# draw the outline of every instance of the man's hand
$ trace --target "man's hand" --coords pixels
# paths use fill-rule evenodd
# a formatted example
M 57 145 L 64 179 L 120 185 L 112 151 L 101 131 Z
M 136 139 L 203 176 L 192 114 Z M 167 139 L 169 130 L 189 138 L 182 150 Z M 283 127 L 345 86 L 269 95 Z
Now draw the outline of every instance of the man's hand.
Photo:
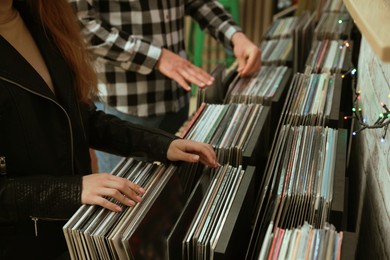
M 190 84 L 192 83 L 200 87 L 200 88 L 204 88 L 212 84 L 214 80 L 214 78 L 202 69 L 197 67 L 187 60 L 176 54 L 166 49 L 162 49 L 162 53 L 158 62 L 157 61 L 156 67 L 161 73 L 170 78 L 174 80 L 183 88 L 188 91 L 192 90 L 191 89 Z
M 237 32 L 232 36 L 232 41 L 234 48 L 234 54 L 237 60 L 238 64 L 238 68 L 237 70 L 240 76 L 247 76 L 259 70 L 261 66 L 261 51 L 259 47 L 258 47 L 252 42 L 241 32 Z

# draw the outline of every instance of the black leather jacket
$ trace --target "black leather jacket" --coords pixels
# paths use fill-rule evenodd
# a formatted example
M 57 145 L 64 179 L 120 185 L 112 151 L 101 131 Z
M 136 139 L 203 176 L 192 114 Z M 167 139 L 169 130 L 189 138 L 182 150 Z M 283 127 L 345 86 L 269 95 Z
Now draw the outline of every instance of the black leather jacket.
M 22 16 L 29 28 L 42 54 L 50 73 L 55 89 L 55 96 L 43 80 L 24 58 L 0 35 L 0 163 L 5 162 L 0 168 L 0 259 L 2 259 L 1 247 L 3 242 L 16 234 L 20 236 L 24 233 L 29 235 L 34 234 L 34 221 L 38 220 L 38 233 L 40 220 L 68 219 L 80 206 L 82 175 L 91 173 L 89 147 L 125 156 L 137 151 L 147 152 L 152 158 L 162 161 L 166 160 L 166 152 L 169 145 L 175 137 L 162 131 L 133 125 L 78 102 L 72 84 L 72 73 L 55 46 L 45 35 L 41 28 L 20 9 Z M 20 228 L 26 223 L 30 223 L 28 228 Z M 62 238 L 62 229 L 57 231 Z

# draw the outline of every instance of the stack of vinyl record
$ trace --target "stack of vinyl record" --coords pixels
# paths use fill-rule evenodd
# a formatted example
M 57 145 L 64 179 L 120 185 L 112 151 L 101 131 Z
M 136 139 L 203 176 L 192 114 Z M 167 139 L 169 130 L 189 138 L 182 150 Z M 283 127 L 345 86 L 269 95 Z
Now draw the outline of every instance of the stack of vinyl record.
M 284 259 L 288 260 L 297 259 L 336 259 L 340 259 L 341 251 L 341 247 L 343 239 L 343 232 L 337 232 L 334 226 L 327 223 L 323 229 L 317 229 L 306 222 L 303 226 L 291 229 L 283 229 L 278 227 L 274 227 L 272 223 L 269 225 L 266 236 L 263 243 L 260 254 L 258 259 Z
M 83 205 L 79 209 L 66 224 L 63 228 L 71 259 L 162 259 L 166 254 L 166 242 L 167 232 L 173 226 L 181 212 L 187 198 L 183 194 L 183 188 L 181 173 L 178 173 L 176 166 L 163 164 L 159 165 L 135 160 L 131 158 L 127 158 L 118 165 L 112 174 L 126 178 L 146 189 L 142 202 L 133 207 L 128 207 L 112 199 L 109 200 L 123 207 L 122 211 L 117 213 L 95 205 Z
M 257 258 L 263 241 L 268 223 L 272 222 L 276 227 L 291 229 L 302 225 L 307 222 L 317 228 L 323 228 L 329 220 L 333 196 L 333 187 L 338 138 L 338 130 L 316 126 L 293 126 L 283 125 L 274 143 L 273 148 L 260 189 L 257 204 L 257 210 L 255 222 L 248 253 L 250 259 Z
M 306 65 L 307 67 L 306 72 L 310 71 L 314 73 L 339 73 L 347 71 L 351 65 L 350 63 L 351 57 L 351 48 L 352 42 L 348 42 L 340 40 L 324 40 L 322 41 L 318 41 L 313 44 L 312 50 L 307 60 Z
M 262 52 L 261 59 L 264 65 L 291 65 L 293 57 L 292 58 L 293 52 L 293 40 L 290 36 L 290 38 L 286 38 L 274 39 L 262 41 L 260 48 Z
M 282 65 L 292 67 L 294 68 L 294 72 L 301 71 L 308 55 L 311 45 L 315 28 L 315 15 L 308 12 L 303 12 L 300 16 L 296 16 L 280 18 L 273 22 L 268 30 L 264 35 L 261 45 L 262 55 L 262 63 L 266 65 Z
M 214 175 L 203 199 L 192 221 L 182 242 L 183 246 L 182 259 L 213 259 L 216 247 L 219 240 L 228 238 L 220 236 L 223 228 L 226 223 L 227 217 L 232 208 L 232 206 L 245 171 L 240 166 L 236 168 L 228 165 L 224 165 L 226 166 L 219 168 Z
M 275 40 L 270 36 L 274 33 L 285 36 L 285 25 L 293 25 L 294 53 L 294 71 L 299 72 L 294 75 L 279 120 L 257 196 L 254 224 L 247 252 L 246 259 L 298 259 L 317 259 L 335 255 L 341 249 L 327 240 L 316 240 L 316 247 L 310 248 L 309 240 L 302 244 L 290 241 L 296 241 L 292 234 L 303 234 L 298 229 L 303 226 L 316 236 L 321 236 L 328 227 L 330 221 L 336 226 L 341 223 L 340 217 L 343 213 L 345 169 L 336 162 L 336 154 L 346 154 L 346 140 L 341 136 L 346 136 L 346 130 L 335 128 L 340 127 L 339 121 L 341 104 L 342 80 L 351 67 L 351 48 L 350 35 L 353 21 L 340 0 L 325 0 L 318 6 L 316 14 L 304 14 L 298 23 L 293 19 L 284 22 L 280 21 L 271 27 L 265 39 Z M 273 45 L 265 45 L 266 55 L 270 56 L 283 52 L 274 42 Z M 328 246 L 326 253 L 317 251 L 313 249 Z M 304 50 L 298 41 L 310 43 Z M 334 239 L 340 239 L 332 232 Z M 303 60 L 298 58 L 304 57 L 305 51 L 307 55 Z M 269 222 L 274 225 L 268 229 Z M 289 238 L 283 240 L 285 233 Z M 335 197 L 338 205 L 334 206 Z M 312 227 L 320 230 L 314 232 Z M 337 179 L 337 186 L 333 185 Z
M 309 54 L 312 44 L 314 34 L 315 26 L 315 13 L 311 14 L 308 12 L 303 12 L 299 17 L 299 21 L 296 25 L 292 33 L 294 50 L 293 57 L 293 63 L 294 73 L 303 71 L 305 63 Z
M 339 107 L 341 91 L 341 78 L 328 73 L 314 74 L 310 74 L 308 75 L 297 73 L 294 77 L 287 96 L 285 106 L 285 110 L 282 114 L 283 124 L 300 125 L 329 125 L 330 121 L 337 121 L 339 116 Z
M 256 143 L 259 137 L 254 135 L 258 127 L 259 123 L 263 124 L 260 119 L 266 117 L 269 110 L 258 104 L 209 104 L 203 103 L 198 109 L 182 135 L 184 138 L 192 140 L 211 144 L 215 149 L 217 154 L 218 162 L 222 164 L 230 164 L 236 167 L 243 164 L 243 153 L 248 147 L 251 137 Z
M 272 174 L 274 177 L 270 192 L 274 202 L 269 209 L 271 217 L 276 225 L 285 228 L 297 227 L 306 221 L 317 227 L 322 227 L 329 219 L 330 206 L 333 196 L 333 185 L 337 143 L 338 130 L 329 128 L 306 126 L 293 127 L 283 126 L 280 133 L 277 145 L 277 152 L 271 162 L 268 172 Z M 291 212 L 300 212 L 296 215 L 291 215 Z
M 351 15 L 350 17 L 349 13 L 339 12 L 334 13 L 328 12 L 324 12 L 326 13 L 322 13 L 320 20 L 317 25 L 315 31 L 315 36 L 317 40 L 331 39 L 333 40 L 346 39 L 350 39 L 350 32 L 353 25 Z
M 267 105 L 271 105 L 274 97 L 280 87 L 284 87 L 283 84 L 286 84 L 285 78 L 288 77 L 288 67 L 284 66 L 262 66 L 261 70 L 250 77 L 241 78 L 237 77 L 235 81 L 233 81 L 226 96 L 226 103 L 244 103 L 248 104 L 253 103 Z
M 283 38 L 287 38 L 292 36 L 292 33 L 299 22 L 300 20 L 299 21 L 300 18 L 296 16 L 294 16 L 290 17 L 280 18 L 273 22 L 266 33 L 265 32 L 264 38 L 268 40 L 270 39 Z

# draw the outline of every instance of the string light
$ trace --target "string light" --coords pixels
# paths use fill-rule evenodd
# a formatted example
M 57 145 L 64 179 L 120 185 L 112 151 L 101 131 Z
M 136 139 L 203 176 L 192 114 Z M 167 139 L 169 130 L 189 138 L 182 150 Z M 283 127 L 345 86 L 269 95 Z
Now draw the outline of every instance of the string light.
M 378 129 L 383 128 L 384 132 L 380 140 L 381 143 L 385 142 L 385 139 L 390 122 L 390 110 L 384 102 L 380 102 L 380 106 L 384 109 L 385 112 L 379 113 L 377 120 L 371 125 L 367 123 L 367 117 L 363 117 L 363 109 L 358 105 L 361 98 L 361 90 L 357 90 L 355 87 L 356 85 L 355 76 L 358 70 L 352 66 L 353 67 L 340 77 L 344 78 L 350 72 L 353 80 L 352 84 L 352 91 L 354 94 L 354 98 L 353 102 L 355 107 L 352 107 L 352 116 L 344 116 L 344 121 L 352 118 L 356 119 L 356 121 L 360 126 L 360 128 L 352 133 L 353 136 L 356 136 L 360 132 L 366 129 Z M 388 96 L 390 99 L 390 94 Z
M 384 129 L 384 133 L 380 140 L 383 143 L 385 140 L 386 135 L 388 127 L 390 123 L 390 112 L 387 106 L 382 102 L 381 101 L 381 105 L 385 112 L 383 112 L 378 115 L 378 119 L 371 125 L 367 124 L 367 118 L 363 117 L 363 110 L 360 106 L 359 108 L 353 107 L 352 110 L 353 115 L 351 116 L 344 116 L 345 121 L 346 120 L 352 118 L 356 119 L 360 126 L 360 128 L 352 133 L 354 137 L 355 136 L 360 132 L 366 129 L 378 129 L 382 128 Z M 360 90 L 359 92 L 355 92 L 359 95 L 360 95 Z
M 363 117 L 363 109 L 360 107 L 358 105 L 361 99 L 361 91 L 356 89 L 356 79 L 357 69 L 352 64 L 349 70 L 341 75 L 342 80 L 347 76 L 345 75 L 351 74 L 352 82 L 351 86 L 354 97 L 353 101 L 354 105 L 352 109 L 352 116 L 344 116 L 344 121 L 349 119 L 354 118 L 360 126 L 360 128 L 352 133 L 353 136 L 355 136 L 360 132 L 366 129 L 379 129 L 381 128 L 385 130 L 380 140 L 381 143 L 385 142 L 385 139 L 390 122 L 390 111 L 384 102 L 380 102 L 380 105 L 385 111 L 379 114 L 378 119 L 371 125 L 367 123 L 367 117 Z M 347 41 L 343 41 L 339 48 L 343 49 L 344 47 L 348 49 L 350 47 L 350 43 Z M 344 21 L 340 19 L 338 22 L 340 24 Z M 387 97 L 390 98 L 390 93 Z
M 344 47 L 349 48 L 350 46 L 350 45 L 349 41 L 345 40 L 346 41 L 343 41 L 341 45 L 340 44 L 339 49 L 343 49 Z
M 344 77 L 350 73 L 352 76 L 355 76 L 356 72 L 357 74 L 357 69 L 356 68 L 352 68 L 350 69 L 346 72 L 343 74 L 341 74 L 341 78 L 346 78 Z

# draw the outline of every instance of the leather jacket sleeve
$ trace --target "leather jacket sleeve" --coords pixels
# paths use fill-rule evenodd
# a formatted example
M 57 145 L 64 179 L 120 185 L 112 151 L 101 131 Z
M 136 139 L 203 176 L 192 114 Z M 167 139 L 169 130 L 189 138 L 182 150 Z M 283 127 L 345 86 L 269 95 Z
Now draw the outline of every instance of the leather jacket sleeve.
M 40 176 L 35 176 L 12 178 L 8 178 L 4 176 L 0 176 L 0 221 L 1 225 L 11 223 L 31 217 L 35 217 L 56 220 L 65 220 L 71 217 L 74 212 L 81 206 L 81 191 L 82 177 L 77 175 L 73 176 L 58 177 L 42 175 Z
M 20 172 L 16 175 L 10 176 L 0 176 L 0 227 L 15 223 L 20 220 L 26 220 L 32 217 L 55 220 L 64 220 L 69 219 L 72 215 L 81 205 L 82 175 L 73 175 L 59 176 L 44 174 L 46 175 L 38 175 L 24 174 Z M 90 144 L 93 148 L 102 150 L 124 156 L 129 156 L 134 152 L 143 152 L 148 154 L 151 158 L 163 162 L 167 161 L 166 155 L 168 147 L 172 141 L 178 137 L 157 129 L 149 128 L 132 124 L 100 111 L 96 111 L 94 106 L 83 112 L 83 126 Z M 87 172 L 77 172 L 84 174 Z
M 152 128 L 134 124 L 120 119 L 114 116 L 106 114 L 101 111 L 97 111 L 95 106 L 93 104 L 88 110 L 88 128 L 91 148 L 127 157 L 132 155 L 134 153 L 142 152 L 146 154 L 148 158 L 162 162 L 167 162 L 167 151 L 169 146 L 172 141 L 179 138 L 176 136 L 156 128 Z

